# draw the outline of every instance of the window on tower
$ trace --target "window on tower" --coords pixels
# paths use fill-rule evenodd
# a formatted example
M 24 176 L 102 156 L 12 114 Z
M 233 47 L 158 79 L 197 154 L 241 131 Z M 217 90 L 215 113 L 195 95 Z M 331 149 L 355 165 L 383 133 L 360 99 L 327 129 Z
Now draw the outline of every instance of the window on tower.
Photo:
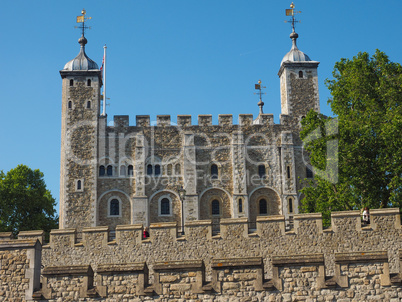
M 87 101 L 87 109 L 90 109 L 91 107 L 91 101 Z
M 113 174 L 113 167 L 110 165 L 108 165 L 107 168 L 107 176 L 112 176 Z
M 303 78 L 303 71 L 299 71 L 299 78 Z
M 68 104 L 68 109 L 72 109 L 72 101 L 69 101 Z
M 211 167 L 211 178 L 214 179 L 218 179 L 218 166 L 216 164 L 212 164 Z
M 220 215 L 220 208 L 219 201 L 215 199 L 215 200 L 212 201 L 211 206 L 212 215 Z
M 259 213 L 263 215 L 266 215 L 267 213 L 267 201 L 265 199 L 261 199 L 259 202 Z
M 110 202 L 109 212 L 110 216 L 120 216 L 120 203 L 118 199 L 112 199 Z
M 259 165 L 258 168 L 258 172 L 259 176 L 261 179 L 265 179 L 266 177 L 266 169 L 265 165 Z
M 101 165 L 99 168 L 99 176 L 105 176 L 105 166 Z
M 89 86 L 90 88 L 91 84 L 91 80 L 89 78 L 87 81 L 87 86 Z
M 160 214 L 163 215 L 170 215 L 170 200 L 167 198 L 163 198 L 160 202 Z
M 155 166 L 155 176 L 160 176 L 161 172 L 161 168 L 159 164 L 158 164 L 156 165 Z
M 74 80 L 72 79 L 70 79 L 70 87 L 74 86 Z
M 128 176 L 133 176 L 133 165 L 129 165 L 128 168 Z

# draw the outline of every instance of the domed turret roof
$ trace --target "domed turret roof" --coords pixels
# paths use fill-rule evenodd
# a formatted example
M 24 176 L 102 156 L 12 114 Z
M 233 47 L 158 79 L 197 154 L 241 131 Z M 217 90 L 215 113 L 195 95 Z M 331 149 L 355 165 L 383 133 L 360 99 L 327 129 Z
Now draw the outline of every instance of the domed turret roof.
M 85 50 L 85 45 L 87 44 L 87 40 L 83 35 L 78 41 L 81 46 L 81 48 L 79 54 L 72 60 L 65 64 L 63 70 L 68 71 L 91 70 L 95 70 L 99 69 L 98 65 L 86 55 Z
M 296 43 L 296 39 L 298 38 L 298 34 L 294 32 L 290 33 L 290 37 L 292 40 L 292 47 L 290 51 L 284 56 L 281 62 L 281 64 L 285 62 L 303 62 L 312 61 L 307 54 L 304 53 L 298 49 Z

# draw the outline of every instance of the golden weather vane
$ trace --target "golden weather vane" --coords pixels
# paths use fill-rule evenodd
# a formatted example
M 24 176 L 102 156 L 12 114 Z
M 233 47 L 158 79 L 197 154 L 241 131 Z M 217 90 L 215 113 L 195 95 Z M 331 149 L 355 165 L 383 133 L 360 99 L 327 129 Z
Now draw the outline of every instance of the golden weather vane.
M 85 30 L 86 29 L 91 29 L 91 27 L 89 27 L 85 26 L 85 22 L 92 19 L 92 17 L 86 17 L 86 11 L 84 8 L 81 12 L 82 15 L 81 16 L 77 16 L 76 21 L 77 23 L 81 23 L 81 25 L 79 26 L 75 26 L 75 28 L 79 28 L 82 29 L 82 36 L 84 36 Z
M 263 110 L 264 102 L 262 100 L 262 95 L 267 93 L 263 92 L 262 93 L 262 89 L 265 89 L 266 87 L 261 85 L 262 83 L 260 79 L 258 82 L 258 84 L 255 84 L 255 89 L 259 91 L 253 94 L 259 94 L 259 101 L 258 105 L 260 108 L 260 114 L 263 114 Z
M 295 15 L 301 13 L 301 11 L 297 11 L 294 9 L 295 7 L 294 3 L 292 2 L 290 6 L 290 9 L 286 9 L 286 16 L 291 16 L 291 19 L 289 20 L 285 20 L 285 23 L 291 23 L 292 27 L 292 31 L 295 32 L 295 23 L 299 23 L 301 22 L 295 19 Z

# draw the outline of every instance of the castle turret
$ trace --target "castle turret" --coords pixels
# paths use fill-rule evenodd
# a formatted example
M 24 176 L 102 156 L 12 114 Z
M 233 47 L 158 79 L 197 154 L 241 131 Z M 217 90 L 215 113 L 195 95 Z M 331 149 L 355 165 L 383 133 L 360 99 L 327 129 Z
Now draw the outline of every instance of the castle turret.
M 306 115 L 311 109 L 313 109 L 318 112 L 319 110 L 319 101 L 318 82 L 317 69 L 319 62 L 311 60 L 308 55 L 307 55 L 298 49 L 296 42 L 298 35 L 294 30 L 294 23 L 293 26 L 293 30 L 289 37 L 292 39 L 292 48 L 283 58 L 278 74 L 280 78 L 281 104 L 281 113 L 285 115 L 290 115 L 295 118 L 299 119 Z
M 86 55 L 85 48 L 87 41 L 83 34 L 78 41 L 81 46 L 79 54 L 72 60 L 68 62 L 60 72 L 62 79 L 62 116 L 61 139 L 61 160 L 60 183 L 60 228 L 75 228 L 79 229 L 96 225 L 96 202 L 97 198 L 96 189 L 97 167 L 97 144 L 98 124 L 100 109 L 100 89 L 102 85 L 101 73 L 97 64 Z

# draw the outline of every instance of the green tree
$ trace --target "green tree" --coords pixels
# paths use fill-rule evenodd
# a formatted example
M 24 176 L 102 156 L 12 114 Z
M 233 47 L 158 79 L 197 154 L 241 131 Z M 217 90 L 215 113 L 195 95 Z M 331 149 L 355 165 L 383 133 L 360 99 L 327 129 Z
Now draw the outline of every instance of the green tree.
M 6 173 L 0 170 L 0 231 L 10 231 L 15 234 L 20 231 L 29 230 L 44 230 L 47 232 L 54 228 L 58 228 L 58 218 L 56 214 L 55 207 L 56 202 L 47 188 L 43 178 L 44 174 L 37 169 L 33 170 L 24 165 L 20 165 Z
M 333 72 L 333 79 L 325 81 L 333 97 L 328 101 L 333 112 L 336 116 L 336 120 L 311 111 L 302 122 L 301 138 L 306 142 L 305 147 L 309 152 L 311 162 L 318 172 L 302 191 L 305 196 L 301 203 L 302 211 L 307 212 L 323 212 L 324 219 L 328 219 L 331 211 L 352 210 L 367 206 L 371 208 L 402 207 L 402 68 L 400 64 L 391 62 L 385 54 L 377 50 L 372 57 L 365 53 L 360 53 L 351 60 L 343 59 L 336 63 Z M 336 152 L 331 152 L 329 142 L 337 142 Z M 333 165 L 330 170 L 327 165 Z

